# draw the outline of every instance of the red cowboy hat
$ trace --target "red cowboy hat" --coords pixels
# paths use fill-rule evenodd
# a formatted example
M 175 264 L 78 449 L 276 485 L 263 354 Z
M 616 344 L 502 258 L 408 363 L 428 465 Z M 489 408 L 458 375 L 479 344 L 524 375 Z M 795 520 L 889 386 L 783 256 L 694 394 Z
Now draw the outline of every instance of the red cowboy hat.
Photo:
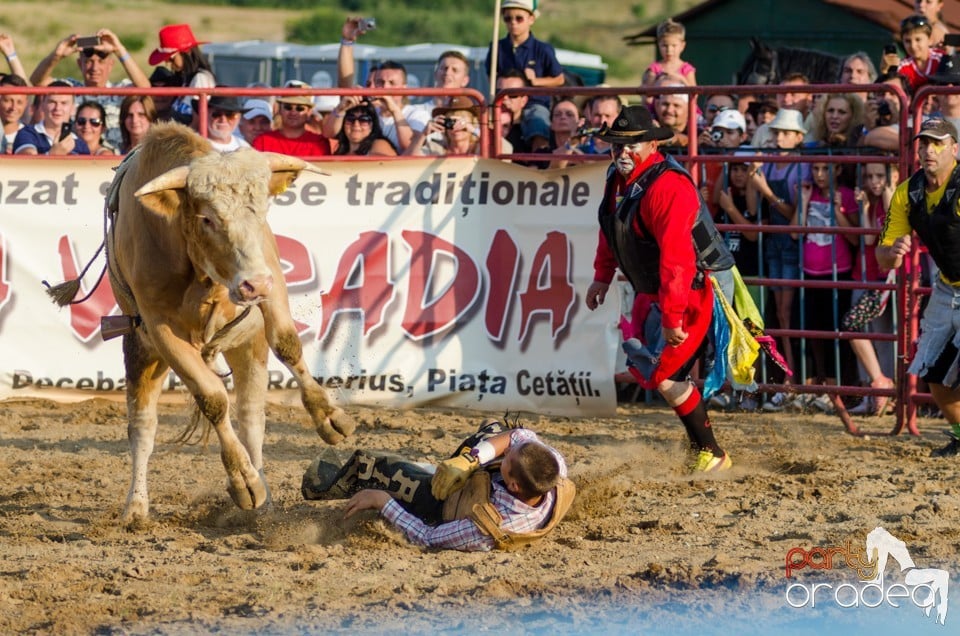
M 188 24 L 175 24 L 166 26 L 160 29 L 159 34 L 160 46 L 152 52 L 148 60 L 150 65 L 157 65 L 166 61 L 174 54 L 186 51 L 201 44 L 205 44 L 208 42 L 198 42 Z

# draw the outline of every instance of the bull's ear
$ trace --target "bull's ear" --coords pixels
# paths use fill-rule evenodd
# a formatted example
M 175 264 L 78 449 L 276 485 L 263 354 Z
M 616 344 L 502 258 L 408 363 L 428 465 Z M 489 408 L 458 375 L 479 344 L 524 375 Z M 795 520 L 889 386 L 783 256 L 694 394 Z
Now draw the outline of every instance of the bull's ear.
M 264 153 L 273 174 L 270 181 L 269 190 L 272 197 L 285 191 L 299 175 L 300 171 L 305 171 L 325 175 L 329 174 L 314 167 L 310 164 L 296 157 L 275 153 Z
M 185 203 L 185 189 L 181 188 L 177 189 L 168 189 L 156 191 L 141 195 L 138 198 L 141 204 L 150 211 L 161 216 L 171 217 L 175 216 Z
M 299 171 L 280 171 L 280 172 L 272 172 L 269 184 L 269 192 L 270 196 L 275 196 L 284 192 L 295 180 L 299 174 Z

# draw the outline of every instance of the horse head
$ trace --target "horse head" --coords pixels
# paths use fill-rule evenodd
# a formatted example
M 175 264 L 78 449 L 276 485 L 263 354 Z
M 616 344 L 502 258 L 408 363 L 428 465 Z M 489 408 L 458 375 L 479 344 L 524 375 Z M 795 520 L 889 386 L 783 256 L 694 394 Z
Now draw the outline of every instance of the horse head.
M 743 85 L 753 85 L 774 84 L 778 82 L 777 63 L 777 50 L 765 44 L 754 36 L 751 40 L 751 52 L 745 60 L 737 74 L 737 83 Z

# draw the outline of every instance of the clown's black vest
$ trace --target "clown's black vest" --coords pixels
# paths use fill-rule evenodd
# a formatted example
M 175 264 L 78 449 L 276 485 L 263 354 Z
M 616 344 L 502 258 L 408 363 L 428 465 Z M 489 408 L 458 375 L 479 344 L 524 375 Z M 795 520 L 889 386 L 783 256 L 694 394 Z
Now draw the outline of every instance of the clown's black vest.
M 923 171 L 919 171 L 910 178 L 908 186 L 908 196 L 909 206 L 908 217 L 910 225 L 927 247 L 931 257 L 940 269 L 943 276 L 952 282 L 960 281 L 960 218 L 957 206 L 960 199 L 960 164 L 954 168 L 942 198 L 928 215 L 927 211 L 926 194 L 924 185 L 926 180 Z
M 604 197 L 599 210 L 599 221 L 601 229 L 623 273 L 638 293 L 656 293 L 660 286 L 659 270 L 660 248 L 638 214 L 640 201 L 654 181 L 667 170 L 672 170 L 685 176 L 696 190 L 689 173 L 674 159 L 668 155 L 664 161 L 655 164 L 640 175 L 637 180 L 628 186 L 628 190 L 614 212 L 609 214 L 611 202 L 616 193 L 615 167 L 611 166 L 608 172 Z M 734 259 L 714 224 L 710 212 L 698 191 L 700 209 L 691 231 L 697 261 L 696 266 L 700 272 L 726 270 L 734 266 Z M 644 236 L 639 236 L 632 229 L 635 218 Z

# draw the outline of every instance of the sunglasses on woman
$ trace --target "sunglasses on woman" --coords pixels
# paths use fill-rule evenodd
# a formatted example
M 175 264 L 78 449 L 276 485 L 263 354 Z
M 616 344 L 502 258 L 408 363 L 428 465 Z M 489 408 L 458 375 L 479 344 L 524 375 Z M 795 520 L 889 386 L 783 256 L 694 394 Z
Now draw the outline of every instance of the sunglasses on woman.
M 372 116 L 365 114 L 351 114 L 344 117 L 346 123 L 354 123 L 358 122 L 364 124 L 372 124 L 373 119 Z
M 100 118 L 96 118 L 76 117 L 76 124 L 79 126 L 84 126 L 88 124 L 93 127 L 98 127 L 102 124 L 102 120 Z
M 299 113 L 307 111 L 309 107 L 305 105 L 291 104 L 284 103 L 282 106 L 283 110 L 288 111 L 295 111 Z

